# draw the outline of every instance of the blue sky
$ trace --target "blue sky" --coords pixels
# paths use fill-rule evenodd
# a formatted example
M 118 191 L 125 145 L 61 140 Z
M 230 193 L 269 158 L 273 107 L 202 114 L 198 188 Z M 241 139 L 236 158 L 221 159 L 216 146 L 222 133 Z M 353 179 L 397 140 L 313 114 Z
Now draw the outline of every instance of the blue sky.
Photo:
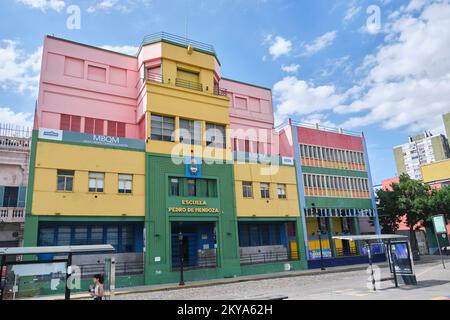
M 44 35 L 49 34 L 97 46 L 107 46 L 118 50 L 133 51 L 145 35 L 160 31 L 165 31 L 184 36 L 188 20 L 188 37 L 214 45 L 222 65 L 222 74 L 227 77 L 272 88 L 277 122 L 290 116 L 305 122 L 318 122 L 327 126 L 341 126 L 346 129 L 365 132 L 375 184 L 396 174 L 392 147 L 406 142 L 408 136 L 426 130 L 443 132 L 440 114 L 450 111 L 450 7 L 449 0 L 318 0 L 314 1 L 298 0 L 176 0 L 3 0 L 0 5 L 0 122 L 11 122 L 17 124 L 30 124 L 35 103 L 42 42 Z M 77 5 L 81 11 L 81 29 L 67 29 L 66 22 L 69 16 L 65 10 L 72 5 Z M 380 12 L 380 23 L 375 19 Z

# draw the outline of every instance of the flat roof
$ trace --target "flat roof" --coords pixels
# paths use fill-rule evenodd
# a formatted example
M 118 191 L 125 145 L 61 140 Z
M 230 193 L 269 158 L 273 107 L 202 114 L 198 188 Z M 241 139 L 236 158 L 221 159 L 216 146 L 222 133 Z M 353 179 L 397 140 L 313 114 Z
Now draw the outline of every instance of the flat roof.
M 335 236 L 331 237 L 334 239 L 347 240 L 353 241 L 364 240 L 385 240 L 404 239 L 409 237 L 404 235 L 388 234 L 376 234 L 374 235 L 345 235 Z
M 64 253 L 78 253 L 101 252 L 113 252 L 116 250 L 112 245 L 109 244 L 105 245 L 87 245 L 71 246 L 67 246 L 29 247 L 18 247 L 0 248 L 0 255 L 16 255 L 39 254 Z

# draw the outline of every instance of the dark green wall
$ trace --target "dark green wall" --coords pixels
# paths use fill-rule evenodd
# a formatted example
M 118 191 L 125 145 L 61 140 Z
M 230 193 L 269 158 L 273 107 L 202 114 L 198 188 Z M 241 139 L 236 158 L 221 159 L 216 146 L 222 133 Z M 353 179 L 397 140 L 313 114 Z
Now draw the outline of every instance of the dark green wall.
M 217 230 L 217 259 L 218 265 L 217 269 L 190 271 L 185 273 L 188 280 L 239 276 L 241 271 L 238 242 L 236 211 L 234 193 L 234 179 L 233 166 L 229 164 L 202 164 L 202 174 L 203 178 L 217 179 L 218 198 L 194 198 L 198 200 L 204 200 L 208 203 L 208 207 L 219 207 L 221 213 L 169 213 L 167 208 L 173 206 L 174 199 L 169 199 L 169 176 L 185 176 L 185 164 L 174 164 L 169 155 L 147 154 L 146 159 L 146 195 L 146 212 L 145 225 L 146 231 L 145 284 L 152 284 L 170 282 L 177 282 L 180 273 L 171 271 L 171 221 L 211 221 L 216 222 Z M 159 262 L 155 261 L 155 257 L 161 257 Z M 194 199 L 186 197 L 183 199 Z

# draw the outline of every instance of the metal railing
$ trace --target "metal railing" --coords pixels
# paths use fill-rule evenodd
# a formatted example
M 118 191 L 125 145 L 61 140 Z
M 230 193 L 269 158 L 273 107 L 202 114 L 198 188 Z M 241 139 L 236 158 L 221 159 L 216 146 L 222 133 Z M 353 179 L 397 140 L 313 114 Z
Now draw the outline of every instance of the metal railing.
M 186 47 L 190 45 L 195 49 L 203 51 L 212 54 L 216 54 L 214 47 L 211 45 L 176 35 L 165 32 L 158 32 L 145 36 L 142 42 L 141 46 L 162 41 L 166 41 L 174 44 L 186 46 Z
M 338 133 L 352 136 L 361 137 L 362 133 L 360 132 L 345 130 L 341 128 L 329 127 L 318 124 L 316 124 L 306 123 L 291 119 L 293 120 L 291 122 L 293 126 L 314 129 L 327 132 Z M 275 126 L 275 131 L 280 131 L 287 126 L 289 122 L 287 120 Z
M 32 130 L 28 127 L 9 124 L 4 123 L 0 123 L 0 136 L 4 137 L 23 138 L 31 138 L 32 132 Z
M 240 254 L 240 261 L 241 265 L 258 264 L 265 263 L 290 261 L 299 259 L 299 255 L 298 252 L 280 251 L 271 251 L 267 252 L 247 254 Z
M 163 79 L 162 74 L 158 73 L 151 72 L 147 72 L 146 75 L 146 80 L 149 81 L 160 83 L 163 83 Z
M 357 252 L 356 248 L 345 249 L 345 250 L 342 248 L 336 248 L 336 257 L 346 257 L 353 256 L 357 256 L 361 255 Z
M 0 222 L 11 223 L 21 223 L 25 221 L 25 212 L 24 208 L 10 207 L 1 207 L 0 210 Z
M 214 86 L 213 93 L 214 95 L 221 96 L 227 96 L 227 89 L 224 89 L 217 86 Z
M 191 261 L 188 259 L 184 259 L 183 269 L 188 271 L 189 270 L 216 268 L 217 266 L 217 259 L 216 255 L 210 255 L 212 256 L 208 256 L 198 257 L 195 261 Z M 173 261 L 172 264 L 172 270 L 175 271 L 179 271 L 180 269 L 180 261 Z
M 138 275 L 144 273 L 144 266 L 143 262 L 120 262 L 116 264 L 115 268 L 116 272 L 116 275 Z M 88 264 L 79 266 L 82 278 L 87 278 L 91 277 L 96 274 L 103 274 L 105 269 L 104 268 L 104 264 Z
M 198 91 L 203 91 L 203 85 L 200 83 L 186 80 L 178 78 L 176 78 L 175 84 L 176 86 L 185 88 Z

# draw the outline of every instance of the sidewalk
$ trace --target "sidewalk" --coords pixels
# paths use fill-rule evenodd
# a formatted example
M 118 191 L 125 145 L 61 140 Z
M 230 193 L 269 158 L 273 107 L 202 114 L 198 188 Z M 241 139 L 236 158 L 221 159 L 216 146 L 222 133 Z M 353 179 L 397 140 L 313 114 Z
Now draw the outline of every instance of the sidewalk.
M 344 266 L 328 268 L 325 270 L 315 269 L 296 271 L 291 271 L 244 276 L 229 278 L 215 279 L 185 282 L 187 283 L 183 287 L 176 283 L 130 287 L 122 288 L 117 288 L 114 295 L 120 299 L 121 295 L 140 293 L 174 290 L 178 290 L 186 288 L 192 288 L 203 287 L 227 284 L 252 281 L 281 278 L 305 276 L 346 272 L 359 271 L 367 269 L 368 264 L 360 264 L 356 265 Z M 421 260 L 413 262 L 416 265 L 421 264 L 440 263 L 440 256 L 421 256 Z M 32 300 L 64 300 L 64 295 L 52 295 L 33 298 Z M 90 295 L 86 293 L 76 293 L 71 295 L 71 299 L 89 299 Z M 444 259 L 450 269 L 450 256 L 444 256 Z M 388 262 L 374 264 L 380 267 L 388 267 Z

